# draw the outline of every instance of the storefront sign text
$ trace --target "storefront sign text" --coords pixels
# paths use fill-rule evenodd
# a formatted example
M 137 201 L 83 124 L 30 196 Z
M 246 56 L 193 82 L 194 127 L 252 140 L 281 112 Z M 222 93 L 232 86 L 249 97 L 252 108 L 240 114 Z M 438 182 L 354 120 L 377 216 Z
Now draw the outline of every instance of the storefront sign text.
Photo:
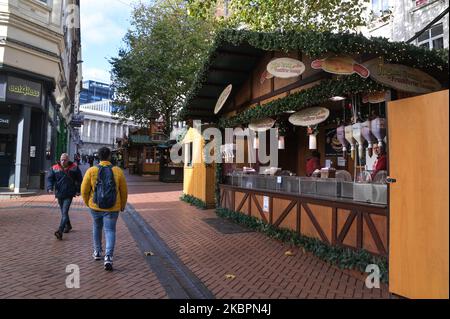
M 32 104 L 41 105 L 41 98 L 42 86 L 40 83 L 9 76 L 7 84 L 7 99 L 10 100 Z
M 366 65 L 369 69 L 371 73 L 371 77 L 376 81 L 387 86 L 391 87 L 400 91 L 416 93 L 427 93 L 439 90 L 441 89 L 441 85 L 435 78 L 420 70 L 408 66 L 397 64 L 383 64 L 379 59 L 375 59 L 368 62 Z
M 305 65 L 300 61 L 295 59 L 289 58 L 278 58 L 268 63 L 267 67 L 267 71 L 274 76 L 280 78 L 289 78 L 298 76 L 302 74 L 305 70 Z
M 306 109 L 302 110 L 293 114 L 289 118 L 289 122 L 294 125 L 301 126 L 313 126 L 318 124 L 326 120 L 330 113 L 327 108 L 319 107 L 313 107 Z
M 9 128 L 10 124 L 10 116 L 8 115 L 0 115 L 0 128 L 7 129 Z

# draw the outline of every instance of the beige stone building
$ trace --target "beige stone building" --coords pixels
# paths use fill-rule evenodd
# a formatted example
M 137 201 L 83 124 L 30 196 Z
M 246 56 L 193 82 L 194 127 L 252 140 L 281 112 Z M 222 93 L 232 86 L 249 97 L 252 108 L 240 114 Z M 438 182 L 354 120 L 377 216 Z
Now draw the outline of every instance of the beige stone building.
M 0 0 L 0 187 L 8 187 L 17 193 L 41 186 L 40 176 L 62 152 L 66 152 L 70 138 L 70 125 L 81 84 L 81 62 L 79 0 Z

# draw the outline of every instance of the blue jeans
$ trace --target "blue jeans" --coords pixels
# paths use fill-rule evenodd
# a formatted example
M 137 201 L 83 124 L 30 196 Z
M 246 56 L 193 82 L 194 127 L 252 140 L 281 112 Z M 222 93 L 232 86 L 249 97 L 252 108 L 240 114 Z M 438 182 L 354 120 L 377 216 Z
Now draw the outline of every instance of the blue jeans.
M 105 212 L 95 211 L 90 209 L 91 214 L 93 218 L 93 240 L 94 250 L 102 252 L 102 230 L 104 225 L 105 230 L 106 250 L 105 254 L 112 257 L 114 252 L 115 243 L 116 237 L 116 225 L 119 214 L 119 212 Z
M 66 225 L 70 223 L 69 214 L 69 212 L 70 206 L 72 202 L 72 198 L 58 198 L 58 203 L 60 207 L 61 213 L 61 218 L 60 225 L 58 230 L 61 232 L 63 232 Z

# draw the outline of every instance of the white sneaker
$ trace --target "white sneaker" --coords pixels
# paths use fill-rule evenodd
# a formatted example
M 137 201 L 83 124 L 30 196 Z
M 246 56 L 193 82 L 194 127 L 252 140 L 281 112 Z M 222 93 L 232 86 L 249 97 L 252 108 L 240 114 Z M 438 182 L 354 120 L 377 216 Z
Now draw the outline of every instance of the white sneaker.
M 113 269 L 113 257 L 108 255 L 105 255 L 104 260 L 104 269 L 108 271 L 112 271 Z
M 93 260 L 100 260 L 102 259 L 101 252 L 101 251 L 94 250 L 92 257 L 95 259 Z

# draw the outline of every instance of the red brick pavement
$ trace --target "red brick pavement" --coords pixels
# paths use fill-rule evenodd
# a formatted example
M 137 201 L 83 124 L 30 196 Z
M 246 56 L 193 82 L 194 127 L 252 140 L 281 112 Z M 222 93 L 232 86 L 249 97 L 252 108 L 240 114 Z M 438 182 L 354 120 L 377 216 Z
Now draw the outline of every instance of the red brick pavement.
M 114 272 L 103 271 L 103 261 L 94 261 L 91 256 L 92 250 L 91 218 L 80 198 L 76 198 L 71 208 L 70 215 L 73 231 L 68 234 L 64 234 L 63 241 L 57 241 L 53 234 L 59 224 L 60 214 L 57 210 L 57 204 L 53 196 L 42 195 L 19 200 L 0 201 L 0 298 L 137 298 L 167 298 L 167 294 L 156 277 L 149 269 L 122 219 L 118 219 Z M 65 272 L 68 264 L 77 264 L 80 270 L 80 288 L 66 289 L 66 277 L 71 274 Z
M 207 224 L 204 219 L 217 218 L 213 210 L 199 210 L 179 200 L 182 185 L 158 183 L 154 176 L 144 177 L 128 176 L 130 194 L 129 201 L 165 243 L 191 272 L 197 276 L 216 298 L 392 298 L 385 285 L 380 289 L 367 289 L 362 280 L 327 264 L 317 258 L 255 232 L 224 234 Z M 16 200 L 0 201 L 0 298 L 168 298 L 161 281 L 148 265 L 122 219 L 118 221 L 115 267 L 114 273 L 104 271 L 101 262 L 94 262 L 91 256 L 91 218 L 79 198 L 74 201 L 70 215 L 74 230 L 64 236 L 63 241 L 57 241 L 53 235 L 60 218 L 55 199 L 47 194 Z M 80 268 L 81 280 L 79 289 L 68 289 L 65 285 L 66 275 L 65 269 L 68 264 L 77 264 Z M 296 254 L 290 257 L 283 255 L 288 248 Z M 236 275 L 235 279 L 226 279 L 226 274 Z
M 392 298 L 384 284 L 380 289 L 366 289 L 362 276 L 354 276 L 349 272 L 345 272 L 330 265 L 309 254 L 302 253 L 301 249 L 295 249 L 259 233 L 249 232 L 230 234 L 222 234 L 203 220 L 217 217 L 213 210 L 199 210 L 179 200 L 182 191 L 174 189 L 162 193 L 161 186 L 155 183 L 154 185 L 131 185 L 129 201 L 181 260 L 206 286 L 217 298 Z M 295 252 L 295 256 L 285 256 L 285 251 L 289 249 Z M 235 275 L 235 279 L 226 279 L 227 274 Z

